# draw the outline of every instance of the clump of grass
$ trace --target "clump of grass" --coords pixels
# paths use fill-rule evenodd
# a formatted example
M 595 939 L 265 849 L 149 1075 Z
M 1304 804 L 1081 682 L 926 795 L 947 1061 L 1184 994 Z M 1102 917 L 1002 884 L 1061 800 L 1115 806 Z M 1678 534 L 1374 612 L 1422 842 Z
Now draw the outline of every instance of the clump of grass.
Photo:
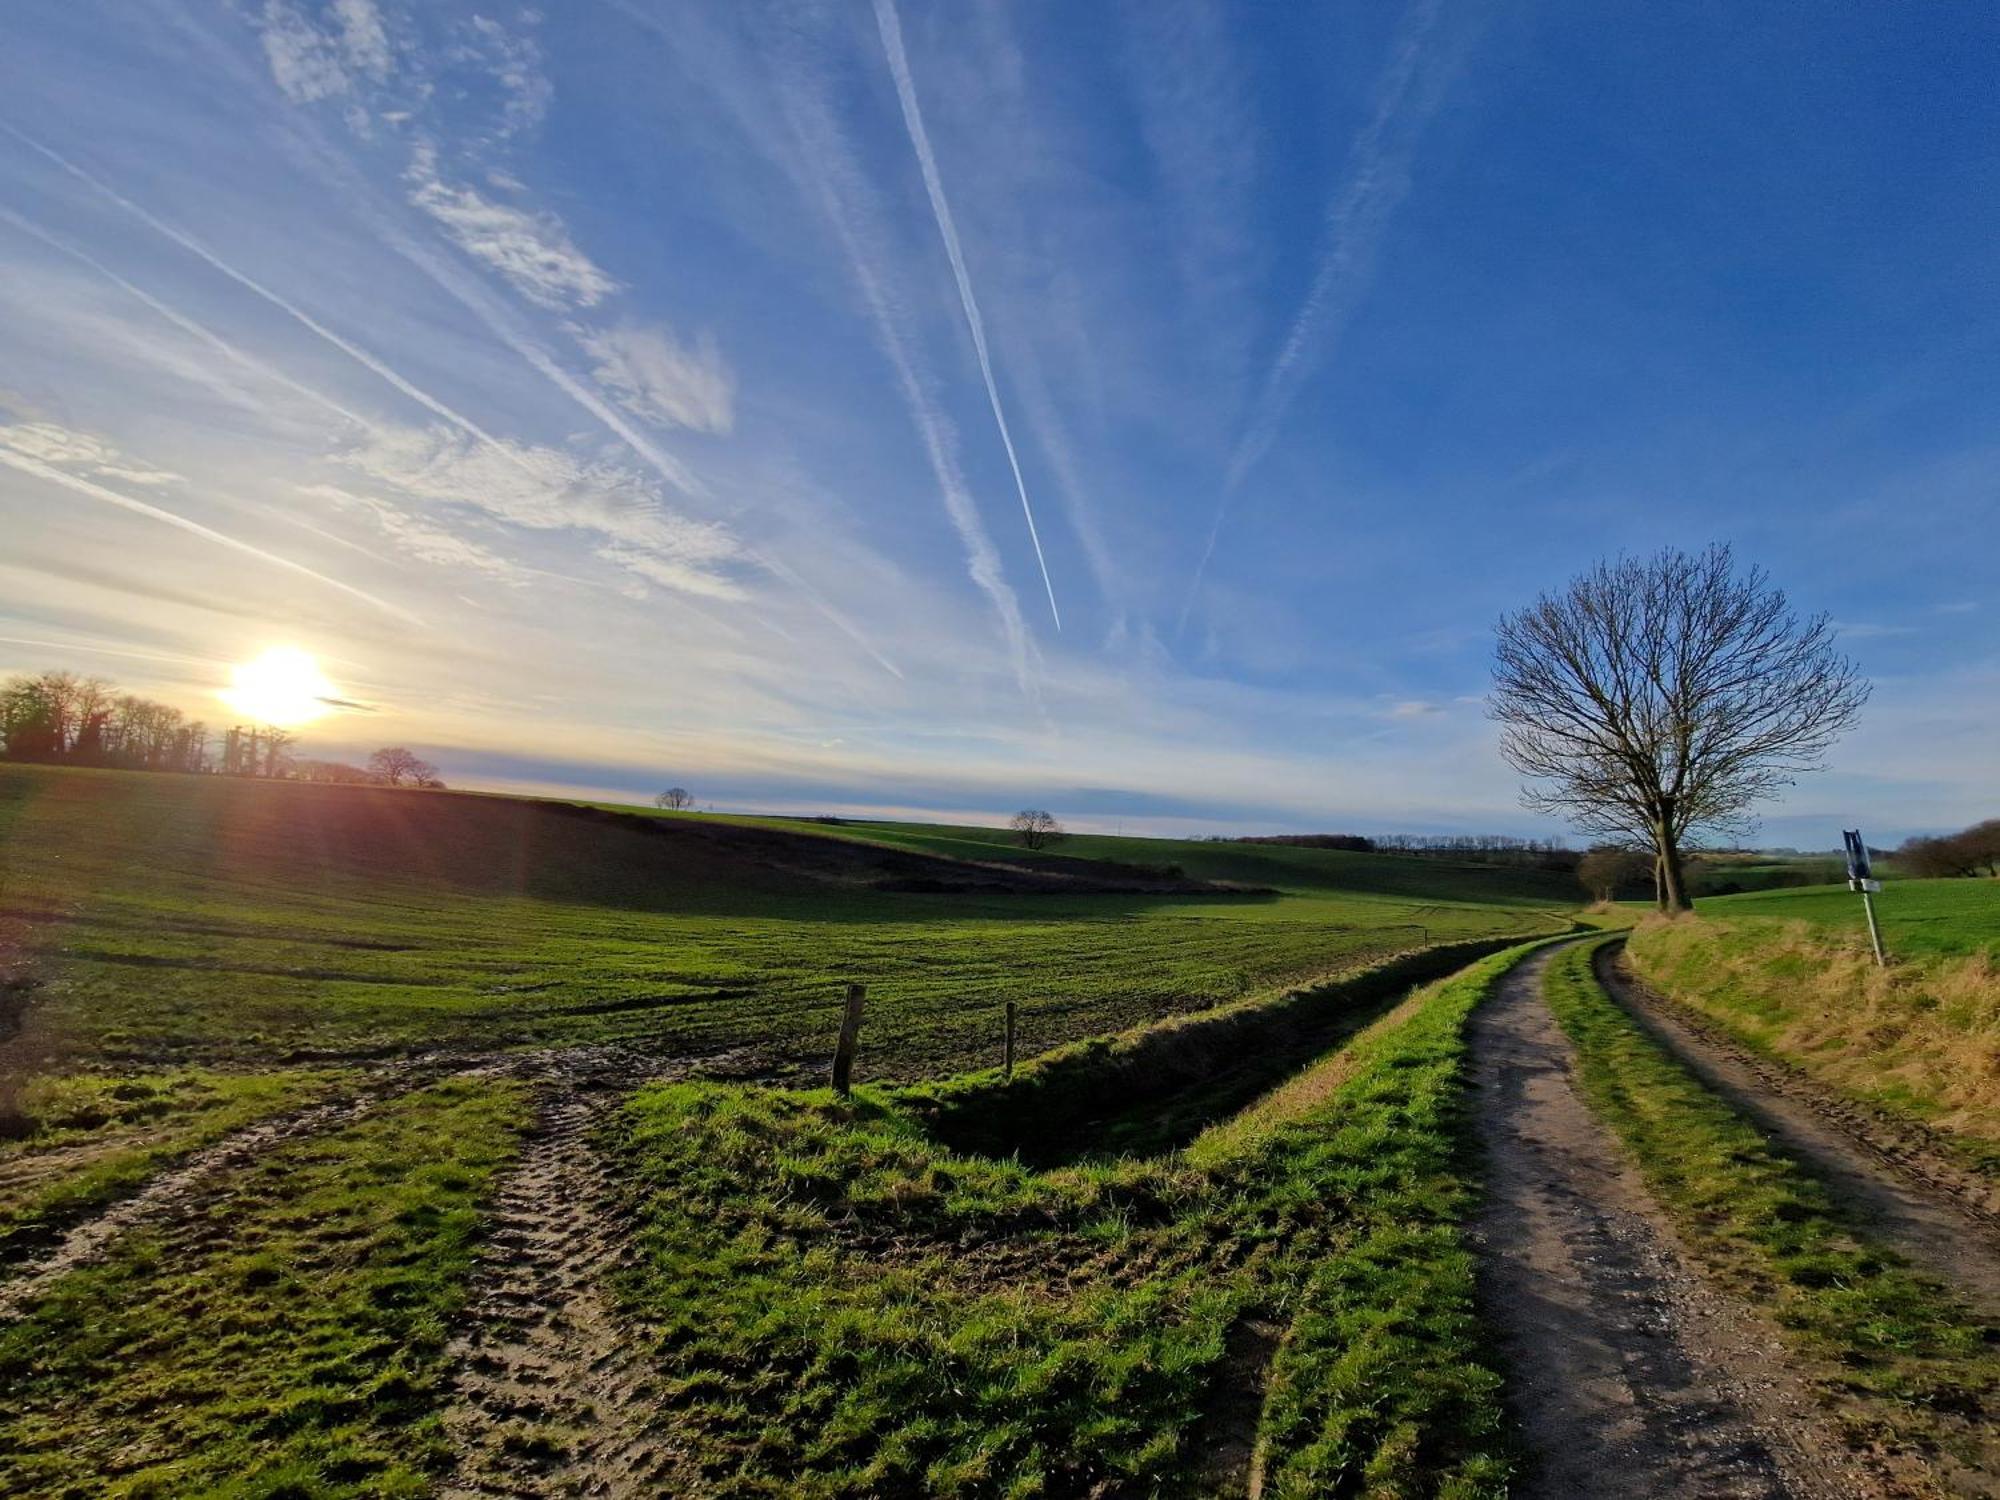
M 101 1264 L 66 1275 L 22 1317 L 1 1331 L 0 1491 L 8 1494 L 386 1496 L 426 1494 L 444 1451 L 435 1413 L 447 1323 L 463 1299 L 484 1184 L 513 1151 L 524 1099 L 516 1086 L 459 1080 L 410 1094 L 341 1131 L 286 1146 L 238 1174 L 186 1221 L 133 1232 Z
M 1936 1281 L 1909 1268 L 1850 1224 L 1824 1185 L 1641 1029 L 1602 989 L 1590 967 L 1592 945 L 1579 945 L 1550 964 L 1545 983 L 1547 1001 L 1577 1049 L 1579 1080 L 1587 1097 L 1631 1151 L 1659 1202 L 1674 1217 L 1698 1252 L 1764 1301 L 1830 1387 L 1880 1399 L 1891 1431 L 1920 1438 L 1935 1435 L 1928 1415 L 1941 1411 L 1976 1421 L 1988 1414 L 2000 1390 L 2000 1329 L 1981 1322 Z
M 1266 1494 L 1502 1495 L 1509 1469 L 1498 1387 L 1472 1308 L 1472 1265 L 1458 1231 L 1473 1201 L 1463 1108 L 1464 1020 L 1518 950 L 1437 986 L 1353 1043 L 1318 1087 L 1284 1091 L 1246 1124 L 1213 1129 L 1179 1153 L 1034 1172 L 1018 1162 L 951 1151 L 897 1095 L 862 1091 L 855 1099 L 695 1083 L 646 1090 L 629 1105 L 619 1146 L 637 1226 L 638 1261 L 623 1290 L 653 1328 L 664 1401 L 712 1493 L 810 1496 L 1241 1491 L 1248 1474 L 1218 1471 L 1219 1455 L 1253 1452 Z M 1243 1329 L 1283 1329 L 1247 1367 Z
M 1962 1143 L 1969 1157 L 1991 1170 L 2000 1170 L 2000 958 L 1981 945 L 1962 952 L 1920 950 L 1885 969 L 1875 965 L 1863 938 L 1804 921 L 1726 916 L 1645 922 L 1629 947 L 1634 968 L 1660 991 L 1712 1018 L 1748 1043 L 1793 1062 L 1840 1091 L 1918 1117 Z M 1909 903 L 1930 883 L 1912 882 L 1894 885 L 1888 894 Z

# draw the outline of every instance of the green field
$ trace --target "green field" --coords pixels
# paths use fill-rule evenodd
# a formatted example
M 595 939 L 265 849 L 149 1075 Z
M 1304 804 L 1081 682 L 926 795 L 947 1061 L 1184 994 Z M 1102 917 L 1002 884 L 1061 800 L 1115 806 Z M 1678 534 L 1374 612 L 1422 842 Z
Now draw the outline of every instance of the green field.
M 503 1047 L 624 1041 L 664 1051 L 754 1048 L 773 1064 L 816 1063 L 830 1043 L 845 982 L 869 985 L 867 1069 L 874 1077 L 925 1077 L 994 1059 L 1004 1002 L 1018 1002 L 1024 1052 L 1356 968 L 1385 954 L 1457 938 L 1560 928 L 1568 898 L 1546 877 L 1348 854 L 1114 840 L 1117 854 L 1266 888 L 1259 893 L 914 893 L 873 888 L 866 865 L 800 869 L 714 841 L 688 842 L 689 820 L 663 826 L 659 836 L 562 815 L 548 803 L 0 766 L 0 932 L 38 982 L 15 1050 L 39 1065 L 306 1061 L 417 1047 Z M 1008 855 L 955 829 L 934 841 Z M 859 845 L 799 835 L 790 844 L 849 852 Z M 885 840 L 920 843 L 918 833 L 888 828 Z
M 1657 989 L 1698 1010 L 1749 1045 L 1787 1059 L 1856 1099 L 1920 1119 L 1941 1131 L 1973 1160 L 2000 1172 L 2000 882 L 1976 879 L 1889 881 L 1875 901 L 1891 965 L 1881 970 L 1871 960 L 1861 899 L 1842 886 L 1763 892 L 1703 900 L 1694 919 L 1642 923 L 1630 942 L 1632 963 Z
M 690 1057 L 777 1082 L 820 1078 L 848 982 L 868 985 L 860 1098 L 713 1081 L 644 1090 L 599 1133 L 634 1241 L 618 1294 L 675 1415 L 675 1451 L 726 1493 L 1080 1490 L 1108 1483 L 1238 1490 L 1253 1458 L 1287 1494 L 1362 1480 L 1411 1495 L 1445 1481 L 1490 1491 L 1507 1464 L 1494 1372 L 1480 1361 L 1455 1220 L 1469 1187 L 1454 1130 L 1458 1024 L 1494 966 L 1380 1022 L 1413 983 L 1511 939 L 1569 928 L 1573 893 L 1548 874 L 1317 850 L 1084 837 L 1034 855 L 989 830 L 671 817 L 518 799 L 0 766 L 0 1488 L 14 1494 L 426 1494 L 450 1464 L 451 1354 L 496 1190 L 536 1112 L 612 1058 L 624 1079 Z M 106 1207 L 154 1190 L 174 1194 L 77 1268 L 30 1284 L 9 1317 L 9 1271 Z M 501 1450 L 531 1467 L 564 1450 L 569 1434 L 523 1428 Z M 1019 1008 L 1021 1073 L 1006 1087 L 993 1069 L 1007 1001 Z M 1245 1410 L 1219 1395 L 1249 1362 L 1267 1405 Z M 270 1144 L 231 1156 L 195 1156 L 264 1129 Z M 1056 1164 L 1039 1171 L 1006 1154 L 1030 1147 Z

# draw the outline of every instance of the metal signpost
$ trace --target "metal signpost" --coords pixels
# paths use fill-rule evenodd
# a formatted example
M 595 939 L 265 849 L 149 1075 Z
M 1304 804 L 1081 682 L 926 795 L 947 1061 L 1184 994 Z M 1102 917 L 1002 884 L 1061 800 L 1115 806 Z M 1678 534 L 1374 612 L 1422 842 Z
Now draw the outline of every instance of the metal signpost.
M 1859 830 L 1843 831 L 1850 889 L 1861 894 L 1875 960 L 1878 966 L 1887 966 L 1873 902 L 1873 894 L 1881 890 L 1881 882 L 1872 878 L 1867 847 Z

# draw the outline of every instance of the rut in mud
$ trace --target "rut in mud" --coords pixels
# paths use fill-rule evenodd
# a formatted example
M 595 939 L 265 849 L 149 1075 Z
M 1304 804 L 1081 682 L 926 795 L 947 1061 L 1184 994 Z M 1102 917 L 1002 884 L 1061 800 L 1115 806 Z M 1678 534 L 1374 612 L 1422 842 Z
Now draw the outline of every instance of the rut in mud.
M 61 1276 L 98 1260 L 126 1233 L 138 1227 L 182 1219 L 216 1192 L 229 1175 L 276 1147 L 352 1123 L 387 1099 L 423 1080 L 397 1077 L 377 1086 L 253 1123 L 198 1151 L 150 1180 L 138 1190 L 64 1232 L 52 1247 L 0 1283 L 0 1321 L 16 1316 Z
M 636 1057 L 606 1047 L 543 1057 L 527 1073 L 536 1083 L 536 1119 L 521 1156 L 498 1187 L 485 1247 L 474 1270 L 465 1325 L 450 1345 L 452 1400 L 443 1422 L 458 1458 L 441 1491 L 448 1497 L 531 1496 L 612 1496 L 689 1492 L 682 1457 L 664 1433 L 639 1337 L 614 1314 L 608 1282 L 627 1250 L 628 1229 L 611 1210 L 611 1177 L 593 1139 L 626 1092 L 645 1083 L 689 1076 L 696 1061 Z M 704 1073 L 736 1071 L 726 1056 L 702 1061 Z
M 1992 1208 L 2000 1187 L 1964 1168 L 1923 1139 L 1921 1128 L 1897 1123 L 1839 1098 L 1786 1064 L 1754 1054 L 1687 1009 L 1652 992 L 1629 972 L 1619 944 L 1606 944 L 1594 957 L 1597 977 L 1606 990 L 1647 1033 L 1707 1085 L 1829 1185 L 1864 1230 L 1915 1264 L 1952 1285 L 1973 1308 L 2000 1315 L 2000 1216 Z
M 1547 949 L 1513 968 L 1472 1021 L 1475 1124 L 1487 1157 L 1487 1197 L 1475 1228 L 1483 1253 L 1480 1294 L 1512 1377 L 1510 1399 L 1534 1461 L 1519 1494 L 1552 1497 L 1798 1497 L 1802 1500 L 1888 1494 L 1877 1476 L 1862 1473 L 1791 1373 L 1775 1335 L 1755 1314 L 1719 1293 L 1695 1269 L 1622 1151 L 1573 1086 L 1570 1045 L 1540 996 L 1540 980 L 1551 955 Z

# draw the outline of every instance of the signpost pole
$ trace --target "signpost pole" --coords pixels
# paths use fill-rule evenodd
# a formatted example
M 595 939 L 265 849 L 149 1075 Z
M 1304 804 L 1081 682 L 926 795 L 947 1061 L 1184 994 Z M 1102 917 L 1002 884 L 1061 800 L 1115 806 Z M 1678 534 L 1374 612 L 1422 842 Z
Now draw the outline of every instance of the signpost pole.
M 1850 889 L 1861 894 L 1874 957 L 1878 967 L 1886 967 L 1886 960 L 1873 901 L 1873 894 L 1880 889 L 1880 882 L 1872 878 L 1867 846 L 1859 830 L 1843 830 L 1843 837 L 1845 845 Z
M 1862 896 L 1875 961 L 1879 967 L 1886 967 L 1886 959 L 1870 890 L 1864 884 Z

